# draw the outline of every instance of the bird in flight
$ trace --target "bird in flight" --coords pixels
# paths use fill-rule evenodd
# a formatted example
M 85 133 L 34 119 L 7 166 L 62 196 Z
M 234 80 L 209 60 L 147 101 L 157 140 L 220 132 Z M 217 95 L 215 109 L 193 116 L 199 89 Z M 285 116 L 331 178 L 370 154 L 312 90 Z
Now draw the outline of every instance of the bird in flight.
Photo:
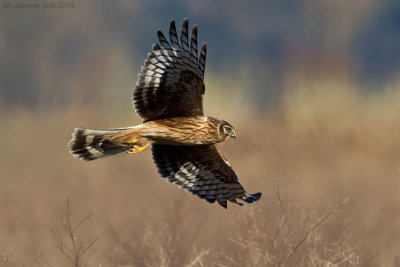
M 212 203 L 216 202 L 227 209 L 227 201 L 242 205 L 238 200 L 251 203 L 260 199 L 262 193 L 247 194 L 229 163 L 221 153 L 216 144 L 231 138 L 236 138 L 236 131 L 230 123 L 216 118 L 204 115 L 202 101 L 205 91 L 204 76 L 206 57 L 206 42 L 202 45 L 198 55 L 197 25 L 193 26 L 189 40 L 188 27 L 188 19 L 184 19 L 182 23 L 180 37 L 178 36 L 174 19 L 169 24 L 169 42 L 160 29 L 156 32 L 160 43 L 154 44 L 141 69 L 132 97 L 133 106 L 138 116 L 143 119 L 143 123 L 132 127 L 100 130 L 81 128 L 75 128 L 69 143 L 70 151 L 75 158 L 88 161 L 116 154 L 121 152 L 136 153 L 140 152 L 150 145 L 154 162 L 161 176 L 178 187 Z

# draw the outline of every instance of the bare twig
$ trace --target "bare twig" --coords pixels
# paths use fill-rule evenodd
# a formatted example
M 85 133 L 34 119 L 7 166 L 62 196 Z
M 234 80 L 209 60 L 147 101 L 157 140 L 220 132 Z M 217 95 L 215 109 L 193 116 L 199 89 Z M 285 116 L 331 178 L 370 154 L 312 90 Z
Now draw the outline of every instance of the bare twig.
M 339 212 L 342 206 L 343 206 L 348 203 L 349 198 L 345 198 L 341 204 L 331 209 L 326 213 L 314 224 L 307 230 L 303 236 L 289 253 L 286 258 L 285 261 L 286 262 L 294 255 L 297 250 L 304 242 L 310 235 L 313 232 L 321 225 L 328 220 L 329 217 L 335 213 Z
M 78 232 L 80 231 L 80 227 L 88 222 L 92 218 L 93 214 L 91 213 L 85 216 L 75 223 L 72 222 L 72 211 L 70 203 L 71 199 L 68 196 L 66 204 L 66 208 L 61 210 L 60 219 L 60 224 L 62 228 L 64 233 L 68 236 L 68 241 L 64 241 L 61 235 L 51 228 L 50 227 L 50 231 L 54 236 L 58 243 L 57 248 L 75 267 L 83 266 L 89 259 L 87 255 L 89 250 L 94 246 L 107 231 L 106 230 L 99 234 L 93 239 L 90 241 L 86 242 L 82 240 L 78 239 Z
M 211 249 L 203 249 L 199 252 L 201 253 L 194 253 L 198 255 L 197 256 L 192 262 L 185 266 L 190 267 L 195 266 L 197 264 L 201 265 L 199 266 L 204 266 L 203 261 L 202 263 L 202 258 L 208 254 L 209 254 L 210 250 Z

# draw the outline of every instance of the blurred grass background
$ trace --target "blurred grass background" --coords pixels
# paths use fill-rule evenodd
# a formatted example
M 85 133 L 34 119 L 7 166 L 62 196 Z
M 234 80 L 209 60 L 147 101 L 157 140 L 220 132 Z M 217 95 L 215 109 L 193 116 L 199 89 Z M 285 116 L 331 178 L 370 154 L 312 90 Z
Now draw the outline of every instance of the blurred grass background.
M 400 34 L 400 4 L 396 1 L 359 0 L 353 1 L 169 1 L 165 0 L 139 1 L 73 1 L 74 9 L 12 9 L 14 3 L 45 3 L 41 1 L 2 0 L 0 14 L 0 138 L 2 146 L 0 154 L 0 266 L 69 266 L 68 260 L 57 248 L 59 240 L 48 230 L 59 227 L 60 213 L 69 195 L 75 221 L 92 211 L 93 216 L 78 238 L 86 242 L 107 229 L 87 258 L 89 266 L 211 266 L 331 266 L 398 266 L 400 262 L 400 164 Z M 231 205 L 226 210 L 199 200 L 160 179 L 148 151 L 135 155 L 120 155 L 88 163 L 77 161 L 70 156 L 66 146 L 73 128 L 79 126 L 94 128 L 121 127 L 140 123 L 131 106 L 130 96 L 141 66 L 156 37 L 156 28 L 166 31 L 170 19 L 175 18 L 178 24 L 188 16 L 190 25 L 199 24 L 199 42 L 207 41 L 207 55 L 205 108 L 206 114 L 225 119 L 234 125 L 238 133 L 238 139 L 220 145 L 248 192 L 263 191 L 263 197 L 258 203 L 241 207 Z M 345 198 L 350 201 L 317 227 L 310 231 L 323 215 Z M 306 240 L 296 249 L 303 235 Z

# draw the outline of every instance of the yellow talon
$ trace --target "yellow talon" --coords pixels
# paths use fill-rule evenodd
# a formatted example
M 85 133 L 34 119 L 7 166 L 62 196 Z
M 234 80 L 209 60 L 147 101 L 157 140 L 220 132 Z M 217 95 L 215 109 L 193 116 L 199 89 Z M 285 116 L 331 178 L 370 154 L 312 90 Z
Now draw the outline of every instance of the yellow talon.
M 145 144 L 141 146 L 139 145 L 135 145 L 130 149 L 128 151 L 129 154 L 133 154 L 138 153 L 144 150 L 149 144 Z

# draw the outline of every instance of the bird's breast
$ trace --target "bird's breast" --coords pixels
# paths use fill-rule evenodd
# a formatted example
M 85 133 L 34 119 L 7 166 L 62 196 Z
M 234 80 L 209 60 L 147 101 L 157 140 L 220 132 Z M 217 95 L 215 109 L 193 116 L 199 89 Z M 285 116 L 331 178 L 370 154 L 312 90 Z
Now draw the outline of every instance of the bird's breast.
M 206 117 L 200 116 L 202 117 L 175 118 L 150 121 L 143 124 L 142 136 L 157 144 L 180 145 L 192 145 L 213 144 L 219 142 L 219 137 L 217 129 L 209 124 Z

